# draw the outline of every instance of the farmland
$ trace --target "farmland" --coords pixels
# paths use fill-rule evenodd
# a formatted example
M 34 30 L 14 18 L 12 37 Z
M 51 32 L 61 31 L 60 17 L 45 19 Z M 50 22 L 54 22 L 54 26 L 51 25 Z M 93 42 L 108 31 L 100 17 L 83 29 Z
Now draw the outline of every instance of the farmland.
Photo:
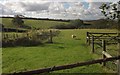
M 7 73 L 23 71 L 32 70 L 36 69 L 49 67 L 66 64 L 74 63 L 78 62 L 87 61 L 89 60 L 101 58 L 101 56 L 96 54 L 92 54 L 90 48 L 90 46 L 88 46 L 85 44 L 86 38 L 86 33 L 87 31 L 94 32 L 114 32 L 117 30 L 99 29 L 73 29 L 69 30 L 59 30 L 62 32 L 59 35 L 59 36 L 54 37 L 53 40 L 54 43 L 52 44 L 47 44 L 47 43 L 42 45 L 29 47 L 24 47 L 20 46 L 16 47 L 11 47 L 3 48 L 2 51 L 3 56 L 2 57 L 3 61 L 2 70 L 3 68 L 3 73 Z M 54 73 L 58 72 L 56 73 L 114 73 L 114 71 L 105 67 L 103 67 L 99 64 L 94 64 L 96 65 L 93 65 L 81 67 L 76 68 L 67 70 L 57 71 Z M 76 39 L 71 38 L 71 35 L 74 34 L 77 36 Z
M 17 3 L 15 0 L 15 2 L 8 0 L 7 2 L 5 1 L 0 1 L 3 9 L 0 9 L 2 11 L 0 19 L 1 20 L 0 25 L 2 29 L 1 30 L 0 41 L 1 45 L 0 50 L 0 61 L 1 59 L 0 65 L 1 69 L 0 73 L 3 75 L 44 75 L 44 74 L 48 75 L 52 73 L 54 74 L 63 75 L 65 74 L 92 75 L 96 74 L 101 75 L 120 75 L 120 12 L 119 8 L 120 4 L 120 1 L 101 2 L 97 1 L 97 2 L 93 0 L 83 1 L 76 0 L 71 2 L 65 1 L 66 2 L 56 1 L 36 1 L 38 2 L 30 1 L 30 2 L 25 0 L 21 2 L 21 1 L 17 0 Z
M 39 28 L 44 29 L 49 28 L 55 25 L 64 24 L 69 24 L 69 22 L 65 22 L 55 21 L 41 20 L 35 20 L 23 19 L 24 20 L 24 24 L 27 26 L 29 26 L 33 28 Z M 3 23 L 5 27 L 10 28 L 19 28 L 17 26 L 13 25 L 12 20 L 12 18 L 2 18 L 2 25 Z

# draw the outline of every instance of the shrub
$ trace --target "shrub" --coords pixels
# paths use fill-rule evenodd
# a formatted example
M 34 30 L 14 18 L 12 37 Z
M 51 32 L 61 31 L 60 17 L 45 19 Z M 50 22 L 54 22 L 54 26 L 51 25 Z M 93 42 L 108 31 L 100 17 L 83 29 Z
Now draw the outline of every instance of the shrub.
M 56 25 L 50 28 L 59 29 L 74 29 L 79 28 L 74 24 L 66 24 L 68 25 L 62 24 L 64 25 Z
M 49 28 L 58 29 L 67 29 L 67 25 L 63 24 L 58 24 L 60 25 L 56 25 Z
M 70 24 L 61 24 L 53 26 L 50 28 L 59 29 L 74 29 L 79 28 L 84 25 L 83 21 L 78 19 L 76 20 L 72 20 L 71 19 Z
M 3 38 L 2 41 L 2 47 L 6 47 L 17 46 L 35 46 L 43 44 L 45 42 L 49 41 L 50 31 L 51 30 L 32 30 L 26 33 L 23 33 L 23 35 L 21 38 L 19 35 L 19 37 L 15 39 L 16 38 Z M 60 31 L 56 30 L 52 30 L 52 34 L 53 36 L 57 36 L 58 35 Z

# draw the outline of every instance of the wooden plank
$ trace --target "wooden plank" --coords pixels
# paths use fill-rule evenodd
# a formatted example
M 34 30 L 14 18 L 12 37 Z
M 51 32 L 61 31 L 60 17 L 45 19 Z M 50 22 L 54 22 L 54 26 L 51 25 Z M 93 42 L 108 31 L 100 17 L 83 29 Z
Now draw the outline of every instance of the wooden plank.
M 1 74 L 4 75 L 30 75 L 43 73 L 55 71 L 67 69 L 75 68 L 76 67 L 90 65 L 100 63 L 110 61 L 116 60 L 120 59 L 120 56 L 116 56 L 114 57 L 103 59 L 101 59 L 93 60 L 85 62 L 80 62 L 72 64 L 65 65 L 59 66 L 55 66 L 47 68 L 40 69 L 36 70 L 23 72 L 14 73 L 6 74 L 8 73 Z
M 94 36 L 92 36 L 92 44 L 91 45 L 92 49 L 91 50 L 93 54 L 94 52 Z
M 118 33 L 97 33 L 91 32 L 87 32 L 86 35 L 86 37 L 87 35 L 86 40 L 89 45 L 92 43 L 92 36 L 94 36 L 94 42 L 101 42 L 103 40 L 101 39 L 108 40 L 107 44 L 115 44 L 118 42 L 116 42 L 117 40 L 119 38 L 117 34 Z M 115 41 L 115 43 L 114 42 L 110 42 L 111 40 Z M 96 35 L 95 36 L 95 34 L 96 34 Z M 99 36 L 99 34 L 100 34 L 100 35 Z M 101 34 L 102 34 L 102 35 L 101 36 Z M 112 35 L 113 34 L 115 35 Z M 109 42 L 109 40 L 110 40 L 110 41 Z
M 50 30 L 50 38 L 49 36 L 50 40 L 49 38 L 49 43 L 53 43 L 53 39 L 52 30 Z
M 110 36 L 112 37 L 104 36 L 100 37 L 98 36 L 94 36 L 95 39 L 117 39 L 119 37 L 115 36 Z M 92 39 L 92 35 L 91 37 L 88 38 Z
M 89 34 L 88 36 L 89 32 L 86 32 L 86 44 L 89 44 Z
M 105 40 L 102 40 L 102 47 L 103 51 L 106 51 L 106 45 Z M 106 59 L 106 57 L 103 53 L 103 59 Z M 103 62 L 103 66 L 106 66 L 106 62 Z
M 118 60 L 117 63 L 117 69 L 118 75 L 120 75 L 120 60 Z M 120 39 L 118 39 L 118 55 L 120 55 Z M 120 30 L 118 33 L 118 36 L 120 36 Z M 119 27 L 120 27 L 120 26 L 119 25 Z
M 101 53 L 103 54 L 108 58 L 113 57 L 111 55 L 104 51 Z
M 110 33 L 98 32 L 99 33 L 95 32 L 89 32 L 89 34 L 116 34 L 117 35 L 116 31 L 115 33 Z

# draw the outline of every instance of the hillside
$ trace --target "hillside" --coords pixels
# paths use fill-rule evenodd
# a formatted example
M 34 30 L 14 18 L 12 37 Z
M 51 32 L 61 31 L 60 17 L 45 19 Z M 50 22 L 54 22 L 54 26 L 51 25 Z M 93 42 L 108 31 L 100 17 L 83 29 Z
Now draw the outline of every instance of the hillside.
M 108 28 L 112 29 L 110 28 L 114 29 L 117 28 L 117 22 L 112 20 L 103 19 L 99 19 L 97 20 L 92 20 L 84 21 L 84 23 L 89 24 L 91 24 L 91 28 L 102 29 L 110 29 Z
M 29 26 L 33 28 L 40 28 L 45 29 L 55 25 L 64 24 L 68 24 L 69 22 L 56 21 L 46 20 L 40 20 L 26 19 L 22 19 L 24 20 L 24 24 L 27 26 Z M 11 28 L 19 28 L 17 26 L 13 25 L 11 21 L 12 19 L 13 18 L 0 18 L 1 19 L 2 19 L 2 23 L 0 22 L 2 25 L 3 23 L 4 27 Z
M 59 26 L 62 25 L 69 25 L 70 23 L 70 21 L 58 20 L 56 20 L 52 19 L 54 20 L 50 19 L 41 19 L 29 18 L 25 18 L 23 19 L 24 21 L 24 27 L 21 28 L 30 28 L 30 27 L 33 28 L 47 29 L 51 27 L 53 27 L 57 25 Z M 116 22 L 110 21 L 104 19 L 101 19 L 97 20 L 93 20 L 83 21 L 84 23 L 85 24 L 80 27 L 83 28 L 89 28 L 102 29 L 106 29 L 107 27 L 107 29 L 111 28 L 109 29 L 114 28 L 118 27 L 117 26 Z M 0 23 L 4 25 L 4 27 L 9 28 L 20 28 L 20 27 L 13 25 L 12 21 L 11 23 L 12 19 L 13 18 L 0 18 L 1 19 L 2 19 L 2 23 Z M 63 29 L 65 29 L 64 27 Z M 69 27 L 68 28 L 69 30 Z

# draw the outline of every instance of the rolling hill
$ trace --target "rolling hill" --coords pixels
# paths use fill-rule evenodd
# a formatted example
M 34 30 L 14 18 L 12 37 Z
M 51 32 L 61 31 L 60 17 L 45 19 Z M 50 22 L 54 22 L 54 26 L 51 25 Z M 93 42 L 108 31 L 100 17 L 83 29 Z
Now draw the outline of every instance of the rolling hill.
M 24 25 L 34 28 L 39 28 L 44 29 L 49 28 L 55 25 L 64 24 L 69 24 L 69 22 L 58 21 L 50 20 L 42 20 L 28 19 L 23 19 L 24 21 Z M 1 23 L 0 21 L 0 23 L 4 25 L 4 27 L 9 28 L 18 28 L 18 26 L 13 25 L 12 21 L 11 23 L 12 19 L 13 18 L 0 18 L 2 21 Z

